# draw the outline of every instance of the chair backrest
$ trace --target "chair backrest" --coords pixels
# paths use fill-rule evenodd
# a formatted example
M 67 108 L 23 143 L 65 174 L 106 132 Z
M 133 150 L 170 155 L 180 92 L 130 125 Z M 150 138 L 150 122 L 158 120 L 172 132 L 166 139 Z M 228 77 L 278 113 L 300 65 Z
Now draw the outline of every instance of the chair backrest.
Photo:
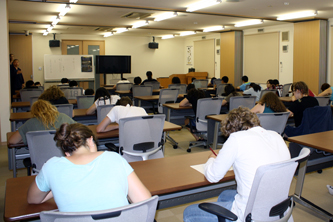
M 159 113 L 163 113 L 163 104 L 168 103 L 175 103 L 177 99 L 179 92 L 179 90 L 177 89 L 161 89 L 160 91 L 158 105 L 158 111 Z
M 132 89 L 133 97 L 138 96 L 151 96 L 153 92 L 153 88 L 152 86 L 142 85 L 133 85 Z
M 207 121 L 206 116 L 211 115 L 216 115 L 220 114 L 222 103 L 223 100 L 224 99 L 215 97 L 216 98 L 203 98 L 198 100 L 197 102 L 196 121 L 196 127 L 198 131 L 207 131 Z
M 260 121 L 260 125 L 265 129 L 268 130 L 272 130 L 280 134 L 280 136 L 283 132 L 285 128 L 290 113 L 288 112 L 279 112 L 275 113 L 258 113 L 257 115 Z
M 221 84 L 222 84 L 222 80 L 219 78 L 217 79 L 215 79 L 214 82 L 213 82 L 216 87 Z
M 267 89 L 265 90 L 261 90 L 260 99 L 267 93 L 270 92 L 276 93 L 278 91 L 275 89 Z
M 315 97 L 317 100 L 319 104 L 319 106 L 328 106 L 330 101 L 329 102 L 330 98 L 331 97 L 324 96 L 326 97 Z
M 100 220 L 104 222 L 116 222 L 131 221 L 150 222 L 154 221 L 158 200 L 158 196 L 154 196 L 148 199 L 137 203 L 126 205 L 122 207 L 99 211 L 81 212 L 66 212 L 44 211 L 40 212 L 40 218 L 42 222 L 71 222 L 75 221 L 86 222 L 95 222 Z
M 279 216 L 272 217 L 269 215 L 272 208 L 278 204 L 288 199 L 289 191 L 292 180 L 300 159 L 306 159 L 310 153 L 310 149 L 304 148 L 298 157 L 288 160 L 261 166 L 257 169 L 252 185 L 245 211 L 244 218 L 250 217 L 251 221 L 269 221 L 278 220 Z M 292 209 L 287 209 L 288 215 L 290 218 Z M 288 221 L 288 218 L 285 218 L 285 221 Z
M 63 87 L 65 88 L 60 88 L 64 93 L 66 98 L 69 100 L 70 99 L 76 99 L 77 96 L 82 96 L 83 94 L 83 89 L 79 87 Z
M 216 96 L 222 96 L 223 93 L 225 93 L 225 86 L 228 84 L 224 84 L 220 83 L 221 84 L 217 85 L 216 92 Z
M 73 117 L 73 104 L 57 104 L 53 106 L 57 107 L 58 111 L 58 112 L 63 113 L 67 115 L 71 118 Z
M 193 82 L 194 85 L 196 89 L 203 88 L 207 88 L 208 84 L 208 79 L 195 79 Z
M 247 108 L 252 109 L 254 106 L 256 101 L 256 97 L 254 96 L 235 96 L 230 98 L 229 107 L 229 109 L 230 111 L 234 109 L 240 107 L 238 106 L 249 107 Z
M 38 97 L 42 94 L 43 90 L 42 89 L 34 88 L 32 89 L 21 89 L 20 92 L 20 97 L 22 102 L 30 102 L 30 97 Z
M 42 131 L 31 131 L 26 133 L 27 142 L 29 149 L 30 156 L 32 165 L 33 173 L 38 173 L 41 169 L 44 163 L 51 158 L 55 156 L 59 157 L 64 156 L 64 155 L 61 149 L 56 146 L 56 143 L 53 138 L 54 138 L 55 130 L 46 130 Z
M 286 97 L 289 93 L 290 88 L 292 84 L 293 83 L 287 83 L 289 84 L 284 84 L 282 88 L 281 98 L 282 97 Z
M 30 110 L 32 106 L 33 104 L 33 103 L 37 101 L 39 97 L 30 97 Z
M 78 109 L 88 109 L 94 102 L 94 100 L 95 96 L 91 95 L 85 95 L 83 96 L 77 96 L 77 105 Z
M 101 105 L 97 106 L 97 124 L 101 123 L 102 121 L 107 115 L 114 106 L 115 105 Z
M 130 83 L 134 84 L 134 78 L 136 77 L 127 77 L 127 79 Z
M 131 89 L 133 85 L 133 83 L 117 83 L 116 86 L 116 90 L 119 91 L 127 91 Z
M 171 84 L 167 87 L 170 89 L 179 89 L 179 94 L 186 94 L 187 92 L 186 93 L 187 85 L 185 84 Z
M 161 139 L 162 138 L 164 122 L 165 122 L 165 114 L 157 114 L 159 115 L 138 116 L 134 117 L 122 118 L 119 121 L 119 143 L 120 153 L 128 162 L 139 161 L 155 158 L 162 158 L 163 156 L 162 147 L 163 143 Z
M 153 90 L 158 89 L 160 89 L 160 82 L 156 81 L 148 81 L 150 82 L 145 82 L 144 85 L 147 86 L 145 85 L 150 86 L 154 87 L 153 88 Z

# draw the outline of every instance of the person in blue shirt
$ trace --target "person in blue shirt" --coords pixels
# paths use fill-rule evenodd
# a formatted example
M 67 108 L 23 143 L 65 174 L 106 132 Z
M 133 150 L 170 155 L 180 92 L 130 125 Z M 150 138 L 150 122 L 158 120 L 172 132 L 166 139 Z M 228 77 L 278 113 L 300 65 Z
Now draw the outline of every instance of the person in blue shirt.
M 249 82 L 248 81 L 248 77 L 247 76 L 243 76 L 242 79 L 243 84 L 237 87 L 236 89 L 242 91 L 243 91 L 247 88 L 245 87 L 251 83 Z
M 42 203 L 53 197 L 60 212 L 75 212 L 105 210 L 124 206 L 129 204 L 128 200 L 133 203 L 140 202 L 151 197 L 150 192 L 142 183 L 126 160 L 116 153 L 107 151 L 98 153 L 94 134 L 87 126 L 78 123 L 70 124 L 64 123 L 57 131 L 54 138 L 57 144 L 65 153 L 65 157 L 54 157 L 50 159 L 45 163 L 28 190 L 27 200 L 29 204 L 37 204 Z

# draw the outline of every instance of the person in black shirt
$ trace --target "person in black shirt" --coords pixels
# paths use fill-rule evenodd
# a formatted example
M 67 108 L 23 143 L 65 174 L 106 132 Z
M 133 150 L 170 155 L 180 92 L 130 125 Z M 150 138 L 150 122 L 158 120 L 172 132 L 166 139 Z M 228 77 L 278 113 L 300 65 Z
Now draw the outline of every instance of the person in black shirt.
M 144 85 L 145 82 L 149 82 L 156 81 L 158 80 L 152 78 L 152 72 L 151 71 L 147 71 L 146 73 L 147 79 L 142 82 L 141 85 Z
M 12 65 L 10 65 L 10 71 L 11 89 L 11 94 L 12 96 L 15 95 L 15 90 L 19 90 L 23 88 L 24 86 L 24 80 L 21 69 L 19 67 L 19 61 L 18 59 L 14 59 L 12 63 Z

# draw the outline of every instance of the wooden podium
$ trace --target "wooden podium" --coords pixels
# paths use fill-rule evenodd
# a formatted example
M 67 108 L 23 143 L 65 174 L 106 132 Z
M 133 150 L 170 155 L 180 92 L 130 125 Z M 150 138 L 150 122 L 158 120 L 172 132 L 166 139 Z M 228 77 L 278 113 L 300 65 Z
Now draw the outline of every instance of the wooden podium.
M 181 82 L 181 84 L 189 84 L 192 82 L 192 78 L 201 79 L 207 79 L 208 75 L 208 73 L 206 72 L 190 72 L 186 74 L 173 74 L 168 77 L 163 77 L 157 78 L 157 80 L 163 88 L 168 88 L 168 85 L 172 84 L 172 78 L 175 77 L 179 77 Z

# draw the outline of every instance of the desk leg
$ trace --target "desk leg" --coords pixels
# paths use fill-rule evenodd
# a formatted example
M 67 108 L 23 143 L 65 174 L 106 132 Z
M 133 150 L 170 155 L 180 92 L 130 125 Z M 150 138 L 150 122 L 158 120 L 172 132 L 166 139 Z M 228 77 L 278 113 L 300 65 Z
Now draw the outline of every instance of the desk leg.
M 141 107 L 141 101 L 142 100 L 138 99 L 138 107 Z
M 13 170 L 13 178 L 16 178 L 17 174 L 16 169 L 16 149 L 14 148 L 11 149 L 12 154 L 12 158 Z
M 217 149 L 218 140 L 218 136 L 220 123 L 219 121 L 213 121 L 215 122 L 214 126 L 214 130 L 213 141 L 212 149 L 215 149 L 213 150 Z

